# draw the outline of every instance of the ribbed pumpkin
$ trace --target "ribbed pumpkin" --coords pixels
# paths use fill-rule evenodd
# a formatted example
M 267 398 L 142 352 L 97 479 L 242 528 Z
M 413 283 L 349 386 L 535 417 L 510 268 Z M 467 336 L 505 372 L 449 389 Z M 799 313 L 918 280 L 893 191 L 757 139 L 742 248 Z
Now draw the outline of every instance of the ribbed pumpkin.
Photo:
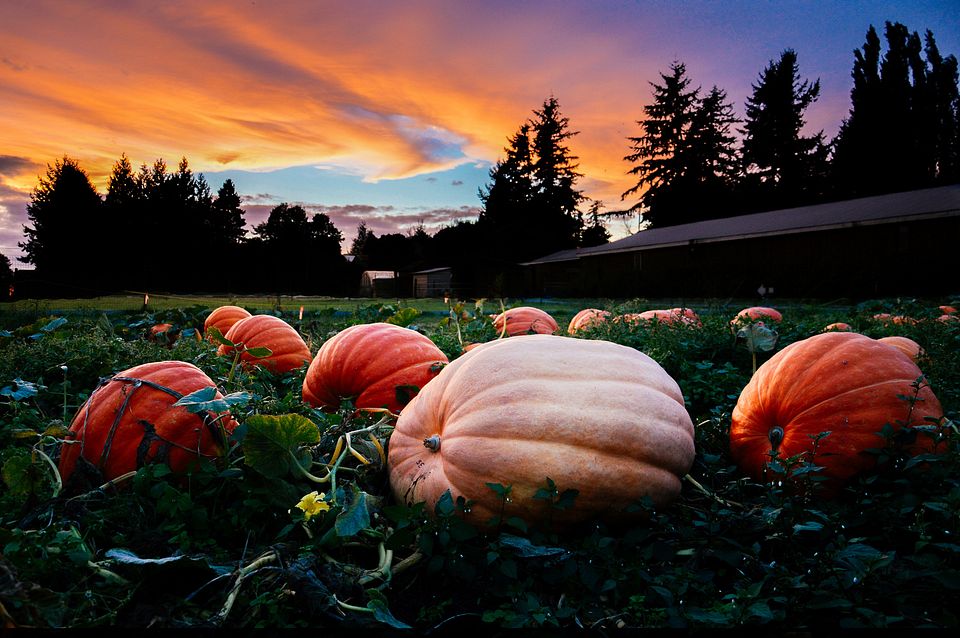
M 352 398 L 357 408 L 387 408 L 394 412 L 399 412 L 408 399 L 435 377 L 448 358 L 429 338 L 413 330 L 386 323 L 352 325 L 340 332 L 323 344 L 310 364 L 303 383 L 302 397 L 308 404 L 330 410 L 336 410 L 344 398 Z
M 402 412 L 389 442 L 388 467 L 392 492 L 397 500 L 409 504 L 425 500 L 429 513 L 446 490 L 474 502 L 466 520 L 481 526 L 501 511 L 501 499 L 486 483 L 511 485 L 510 502 L 505 503 L 503 517 L 519 516 L 532 525 L 551 521 L 561 524 L 599 518 L 615 520 L 634 516 L 624 510 L 647 495 L 659 506 L 672 500 L 680 493 L 680 480 L 694 461 L 694 429 L 678 385 L 653 359 L 635 349 L 609 342 L 548 335 L 532 335 L 522 339 L 506 339 L 486 343 L 450 363 Z M 550 504 L 534 497 L 550 477 L 558 490 L 579 489 L 572 510 L 551 509 Z
M 911 358 L 916 363 L 923 351 L 920 345 L 915 341 L 909 338 L 901 336 L 888 336 L 877 339 L 877 341 L 896 348 Z
M 692 309 L 686 308 L 674 308 L 672 309 L 662 309 L 650 310 L 642 312 L 637 315 L 637 320 L 648 321 L 656 321 L 659 323 L 670 325 L 676 325 L 680 324 L 696 326 L 702 325 L 698 316 Z
M 211 327 L 216 327 L 222 335 L 226 335 L 230 328 L 236 323 L 242 319 L 252 316 L 250 312 L 241 307 L 230 305 L 225 305 L 214 309 L 207 317 L 204 323 L 204 334 L 207 335 Z M 212 338 L 207 336 L 208 340 Z
M 733 412 L 730 439 L 731 455 L 743 471 L 760 481 L 772 450 L 776 449 L 781 459 L 812 451 L 812 437 L 827 430 L 832 433 L 820 441 L 814 463 L 825 468 L 821 474 L 832 479 L 827 491 L 875 465 L 875 457 L 866 451 L 884 446 L 884 439 L 878 434 L 887 423 L 897 430 L 909 416 L 912 425 L 925 425 L 924 417 L 943 417 L 942 407 L 928 386 L 922 387 L 912 413 L 909 404 L 897 395 L 913 396 L 915 390 L 911 386 L 921 375 L 920 369 L 899 351 L 864 335 L 844 332 L 821 333 L 788 346 L 761 365 L 742 392 Z M 907 452 L 913 455 L 933 448 L 929 437 L 919 433 Z
M 526 335 L 531 333 L 544 334 L 551 334 L 559 330 L 558 324 L 550 314 L 538 308 L 524 306 L 509 309 L 494 318 L 494 327 L 498 333 L 502 332 L 506 322 L 506 336 Z
M 164 361 L 144 364 L 119 372 L 96 388 L 72 420 L 66 440 L 79 442 L 63 445 L 58 469 L 64 482 L 72 475 L 81 456 L 98 469 L 107 481 L 149 463 L 165 461 L 174 472 L 185 472 L 201 457 L 216 457 L 225 445 L 214 413 L 195 414 L 173 404 L 181 397 L 216 384 L 204 373 L 191 363 L 179 361 Z M 228 433 L 234 429 L 236 422 L 228 415 L 219 421 Z M 218 390 L 215 398 L 223 398 Z
M 840 332 L 848 332 L 852 331 L 852 327 L 848 324 L 844 322 L 835 322 L 827 325 L 823 328 L 822 332 L 829 332 L 833 331 Z
M 298 368 L 311 361 L 310 351 L 300 334 L 291 326 L 280 318 L 270 315 L 253 315 L 235 323 L 225 335 L 228 340 L 247 349 L 266 347 L 273 353 L 269 356 L 264 358 L 251 357 L 246 351 L 241 354 L 241 362 L 246 366 L 262 366 L 276 373 L 284 373 Z M 231 355 L 235 349 L 222 344 L 218 349 L 220 355 Z
M 769 320 L 778 323 L 782 322 L 782 315 L 778 310 L 768 307 L 756 306 L 742 309 L 731 321 L 731 324 L 747 323 L 760 320 Z
M 604 322 L 612 316 L 610 312 L 603 310 L 592 308 L 588 308 L 580 311 L 572 318 L 568 326 L 567 332 L 572 335 L 580 331 Z

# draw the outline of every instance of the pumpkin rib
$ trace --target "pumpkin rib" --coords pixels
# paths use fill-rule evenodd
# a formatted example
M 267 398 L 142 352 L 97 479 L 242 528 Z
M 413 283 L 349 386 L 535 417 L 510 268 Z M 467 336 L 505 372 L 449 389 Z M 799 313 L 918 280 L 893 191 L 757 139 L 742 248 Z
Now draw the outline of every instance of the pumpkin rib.
M 916 381 L 915 379 L 911 380 L 901 379 L 890 379 L 892 380 L 881 381 L 853 388 L 825 398 L 817 403 L 806 408 L 792 417 L 795 419 L 800 419 L 807 413 L 816 409 L 825 404 L 836 400 L 842 397 L 876 387 L 893 384 L 899 385 L 905 382 L 910 385 Z M 923 397 L 918 397 L 918 401 L 923 401 Z

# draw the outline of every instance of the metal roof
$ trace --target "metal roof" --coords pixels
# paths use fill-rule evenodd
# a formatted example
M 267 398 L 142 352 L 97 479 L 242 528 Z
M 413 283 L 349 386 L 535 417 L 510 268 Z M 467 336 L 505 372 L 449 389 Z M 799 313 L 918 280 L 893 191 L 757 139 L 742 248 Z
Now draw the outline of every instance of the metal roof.
M 521 264 L 530 265 L 575 260 L 583 257 L 613 253 L 653 249 L 685 244 L 735 240 L 755 237 L 817 231 L 862 225 L 880 224 L 956 215 L 960 214 L 960 183 L 948 186 L 868 197 L 697 222 L 642 231 L 616 241 L 599 246 L 561 251 Z
M 411 274 L 415 275 L 422 274 L 429 274 L 446 271 L 451 271 L 453 267 L 439 267 L 435 268 L 427 269 L 412 272 Z

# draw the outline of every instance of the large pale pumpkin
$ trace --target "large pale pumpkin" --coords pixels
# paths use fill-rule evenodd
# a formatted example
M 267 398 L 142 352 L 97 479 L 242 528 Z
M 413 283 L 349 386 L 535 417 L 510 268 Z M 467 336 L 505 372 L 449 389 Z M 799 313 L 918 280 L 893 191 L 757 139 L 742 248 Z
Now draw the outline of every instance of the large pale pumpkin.
M 580 311 L 572 318 L 568 326 L 567 332 L 572 335 L 580 331 L 597 325 L 609 319 L 612 315 L 609 311 L 592 308 L 588 308 Z
M 495 316 L 493 324 L 498 333 L 503 331 L 506 324 L 506 336 L 512 336 L 525 335 L 533 333 L 542 334 L 551 334 L 558 331 L 559 327 L 555 319 L 548 313 L 538 308 L 522 306 L 509 309 L 502 313 Z
M 215 327 L 220 331 L 221 335 L 226 335 L 230 328 L 236 323 L 242 319 L 252 316 L 250 312 L 241 307 L 232 305 L 225 305 L 214 309 L 207 317 L 204 323 L 204 334 L 207 335 L 208 340 L 212 340 L 209 331 L 211 327 Z
M 172 407 L 179 398 L 204 388 L 215 387 L 215 383 L 203 372 L 191 363 L 179 361 L 164 361 L 144 364 L 119 372 L 96 388 L 74 417 L 67 436 L 60 455 L 59 470 L 64 482 L 72 475 L 81 456 L 98 469 L 104 479 L 109 480 L 153 462 L 166 462 L 174 472 L 184 472 L 197 462 L 200 457 L 215 457 L 221 453 L 225 444 L 220 429 L 231 432 L 237 424 L 228 414 L 221 417 L 210 412 L 192 413 L 183 407 Z M 214 398 L 223 398 L 218 390 Z
M 911 425 L 928 425 L 923 418 L 944 416 L 940 404 L 928 386 L 922 387 L 912 413 L 908 402 L 898 396 L 914 396 L 915 390 L 911 386 L 921 375 L 920 369 L 898 350 L 864 335 L 850 332 L 829 332 L 791 344 L 760 366 L 741 394 L 733 412 L 730 436 L 730 453 L 742 470 L 760 481 L 773 449 L 783 459 L 803 453 L 807 460 L 825 468 L 821 474 L 831 479 L 827 490 L 874 466 L 876 457 L 866 451 L 884 446 L 884 439 L 878 434 L 887 423 L 897 431 L 909 417 Z M 932 439 L 920 433 L 906 451 L 913 455 L 932 449 Z M 815 458 L 810 459 L 813 443 L 811 438 L 826 430 L 832 433 L 819 441 Z
M 915 341 L 907 337 L 899 336 L 887 336 L 876 339 L 877 341 L 896 348 L 911 358 L 916 363 L 924 351 L 920 345 Z
M 673 500 L 681 490 L 680 478 L 689 470 L 694 458 L 694 429 L 678 385 L 653 359 L 635 349 L 609 342 L 548 335 L 534 335 L 485 343 L 450 363 L 402 412 L 390 439 L 388 461 L 391 488 L 395 498 L 408 504 L 425 501 L 430 512 L 446 490 L 473 502 L 466 520 L 483 526 L 494 515 L 518 516 L 533 524 L 552 522 L 563 524 L 597 518 L 613 520 L 633 517 L 626 509 L 647 495 L 659 506 Z M 572 509 L 559 511 L 534 495 L 552 479 L 558 491 L 579 490 Z M 510 501 L 504 504 L 487 483 L 511 486 Z
M 429 338 L 413 330 L 386 323 L 372 323 L 351 326 L 340 332 L 323 344 L 310 364 L 303 383 L 302 394 L 304 401 L 314 406 L 330 410 L 336 410 L 343 399 L 352 398 L 356 408 L 386 408 L 398 413 L 412 396 L 435 377 L 448 358 Z
M 253 315 L 234 324 L 225 335 L 228 340 L 244 348 L 239 361 L 245 366 L 262 366 L 276 373 L 284 373 L 298 368 L 309 362 L 311 358 L 309 349 L 302 337 L 294 328 L 280 318 L 270 315 Z M 246 350 L 267 347 L 273 354 L 260 358 L 251 356 Z M 218 355 L 233 355 L 234 348 L 222 344 L 218 349 Z

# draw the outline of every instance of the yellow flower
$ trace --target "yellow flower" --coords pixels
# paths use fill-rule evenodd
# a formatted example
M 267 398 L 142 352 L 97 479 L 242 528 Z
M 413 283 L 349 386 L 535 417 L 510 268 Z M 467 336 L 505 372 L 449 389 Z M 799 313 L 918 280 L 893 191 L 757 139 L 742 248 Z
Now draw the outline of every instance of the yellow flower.
M 330 509 L 330 505 L 324 499 L 325 494 L 314 491 L 305 495 L 296 506 L 305 513 L 305 519 L 308 520 L 313 516 L 319 513 Z

